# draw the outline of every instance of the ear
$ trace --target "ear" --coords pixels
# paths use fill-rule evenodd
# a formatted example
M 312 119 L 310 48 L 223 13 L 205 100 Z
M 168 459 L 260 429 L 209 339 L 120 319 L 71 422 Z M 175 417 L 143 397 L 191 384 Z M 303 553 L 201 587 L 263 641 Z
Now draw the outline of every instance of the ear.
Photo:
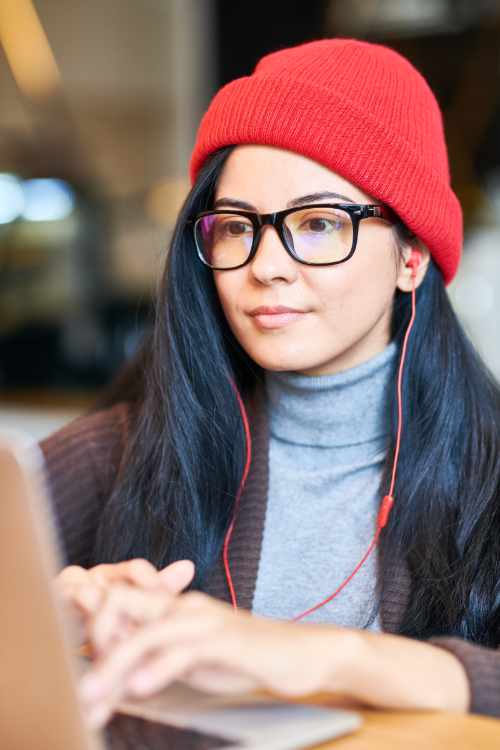
M 414 284 L 416 289 L 420 285 L 425 275 L 430 259 L 430 253 L 427 247 L 415 237 L 411 244 L 406 245 L 402 251 L 403 257 L 399 257 L 399 270 L 396 282 L 398 288 L 404 292 L 411 292 Z M 412 268 L 406 265 L 412 250 L 418 251 L 421 257 L 416 273 L 415 281 L 413 283 L 412 274 Z

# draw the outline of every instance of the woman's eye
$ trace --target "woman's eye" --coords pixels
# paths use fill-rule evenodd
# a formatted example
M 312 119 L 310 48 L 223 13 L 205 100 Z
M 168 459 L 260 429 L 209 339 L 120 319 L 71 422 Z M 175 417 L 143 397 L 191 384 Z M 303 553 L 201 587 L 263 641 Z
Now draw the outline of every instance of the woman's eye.
M 341 229 L 343 225 L 342 219 L 338 217 L 331 217 L 327 218 L 323 217 L 318 217 L 316 218 L 311 218 L 303 223 L 302 228 L 313 233 L 323 233 Z
M 312 231 L 319 232 L 325 231 L 331 223 L 326 221 L 325 219 L 310 219 L 309 226 Z
M 234 237 L 238 237 L 243 235 L 247 230 L 252 229 L 247 224 L 239 222 L 228 222 L 222 226 L 222 231 L 225 236 Z

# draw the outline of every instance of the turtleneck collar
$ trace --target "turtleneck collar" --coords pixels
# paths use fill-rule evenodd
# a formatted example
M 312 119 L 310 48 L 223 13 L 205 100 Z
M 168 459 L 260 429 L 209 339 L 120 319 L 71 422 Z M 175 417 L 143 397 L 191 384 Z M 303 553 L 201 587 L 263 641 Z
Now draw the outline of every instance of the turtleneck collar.
M 318 376 L 309 376 L 293 371 L 265 371 L 265 382 L 269 411 L 271 435 L 285 441 L 302 445 L 326 447 L 345 447 L 378 440 L 390 432 L 390 398 L 395 398 L 396 394 L 392 392 L 393 378 L 398 362 L 398 347 L 394 339 L 381 352 L 361 364 L 337 373 Z

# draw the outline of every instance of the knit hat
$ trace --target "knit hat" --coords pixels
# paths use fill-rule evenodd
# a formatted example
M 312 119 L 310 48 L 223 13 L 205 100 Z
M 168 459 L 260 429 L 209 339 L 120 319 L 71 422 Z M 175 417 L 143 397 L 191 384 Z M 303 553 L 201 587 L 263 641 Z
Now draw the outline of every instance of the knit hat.
M 354 39 L 336 38 L 313 41 L 270 53 L 261 58 L 251 75 L 233 80 L 216 93 L 200 123 L 191 157 L 189 171 L 192 184 L 208 156 L 223 146 L 248 143 L 272 145 L 302 154 L 333 170 L 394 210 L 404 222 L 426 245 L 448 284 L 456 273 L 462 250 L 462 214 L 460 204 L 450 185 L 450 173 L 441 111 L 434 95 L 424 78 L 407 59 L 389 47 Z

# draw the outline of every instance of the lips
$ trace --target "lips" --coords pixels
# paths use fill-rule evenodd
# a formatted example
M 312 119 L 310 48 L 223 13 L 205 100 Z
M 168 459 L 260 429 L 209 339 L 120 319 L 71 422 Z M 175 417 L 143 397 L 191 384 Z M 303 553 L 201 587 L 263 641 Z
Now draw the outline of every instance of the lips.
M 269 306 L 261 306 L 254 309 L 250 314 L 257 327 L 262 330 L 269 329 L 278 329 L 305 318 L 307 315 L 307 311 L 303 311 L 283 306 L 267 307 Z
M 298 309 L 279 305 L 281 306 L 261 306 L 257 307 L 250 311 L 250 315 L 254 316 L 259 315 L 274 315 L 290 313 L 301 313 L 305 311 Z

